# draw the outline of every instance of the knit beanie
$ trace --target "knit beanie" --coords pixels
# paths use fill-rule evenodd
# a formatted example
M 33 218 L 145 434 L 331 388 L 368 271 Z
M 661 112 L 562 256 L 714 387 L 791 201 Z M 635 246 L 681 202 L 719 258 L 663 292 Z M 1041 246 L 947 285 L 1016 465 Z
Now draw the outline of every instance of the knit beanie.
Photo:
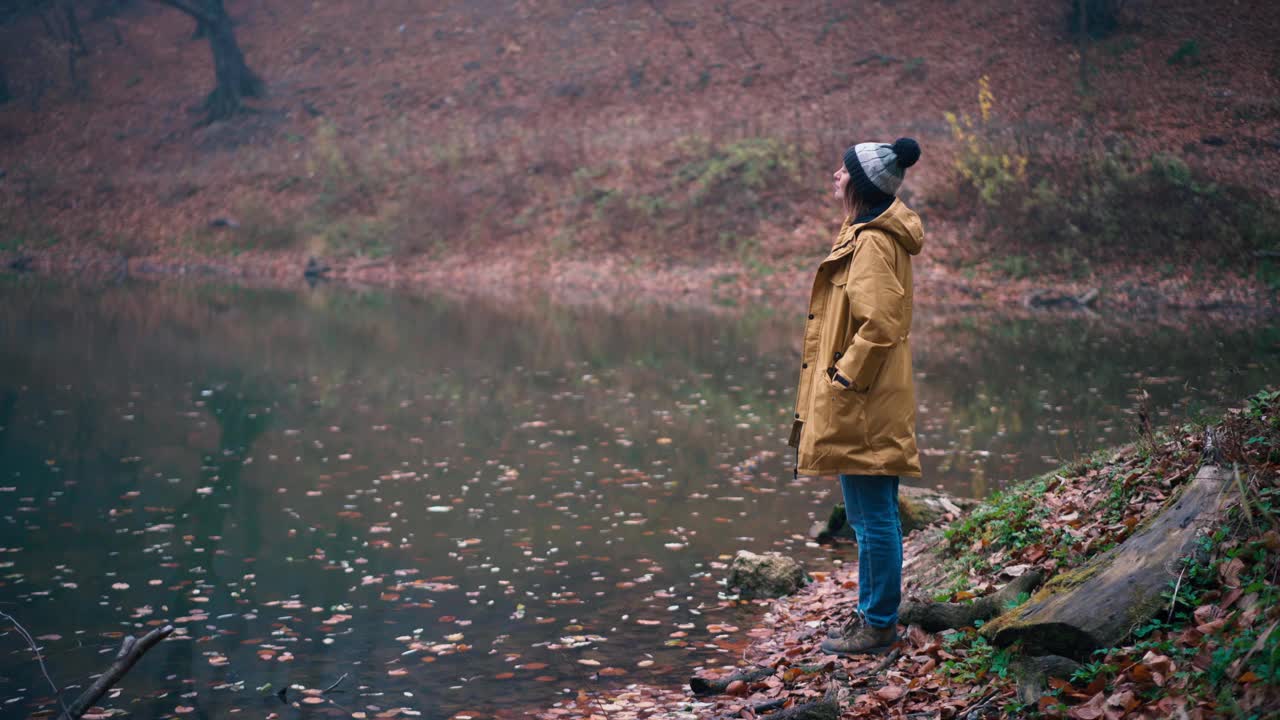
M 900 138 L 891 144 L 877 143 L 859 143 L 847 149 L 843 158 L 844 166 L 850 174 L 850 182 L 863 197 L 871 201 L 895 196 L 905 177 L 905 170 L 916 163 L 920 155 L 919 144 L 913 138 Z

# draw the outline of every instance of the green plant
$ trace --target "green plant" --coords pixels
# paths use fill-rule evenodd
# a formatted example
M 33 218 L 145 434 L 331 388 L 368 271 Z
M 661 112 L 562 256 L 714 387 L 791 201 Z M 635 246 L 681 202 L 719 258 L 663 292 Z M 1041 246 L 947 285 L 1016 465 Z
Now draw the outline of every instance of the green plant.
M 674 156 L 661 165 L 652 165 L 642 158 L 630 161 L 636 164 L 580 167 L 571 174 L 572 193 L 566 205 L 577 217 L 578 225 L 598 225 L 615 242 L 625 241 L 640 231 L 655 231 L 687 239 L 686 248 L 748 254 L 760 250 L 754 234 L 760 222 L 783 211 L 811 192 L 800 164 L 806 155 L 794 144 L 772 137 L 753 137 L 718 143 L 695 135 L 674 143 Z M 634 182 L 635 177 L 654 177 L 643 187 Z
M 1257 273 L 1258 280 L 1271 290 L 1280 290 L 1280 262 L 1270 257 L 1265 257 L 1258 264 Z
M 1009 190 L 1025 183 L 1028 157 L 1008 150 L 1008 145 L 999 138 L 991 122 L 995 99 L 988 77 L 984 75 L 979 80 L 977 117 L 949 112 L 944 114 L 951 133 L 959 148 L 954 167 L 962 181 L 972 187 L 985 206 L 998 207 Z
M 1134 157 L 1122 146 L 1105 153 L 1086 154 L 1073 161 L 1056 155 L 1032 156 L 1016 149 L 1027 145 L 995 119 L 996 98 L 986 77 L 979 81 L 977 114 L 945 114 L 958 150 L 954 163 L 954 182 L 937 190 L 932 200 L 951 209 L 970 206 L 979 218 L 987 244 L 1005 243 L 1012 257 L 998 260 L 997 269 L 1015 278 L 1046 271 L 1081 278 L 1090 275 L 1093 262 L 1159 256 L 1166 264 L 1194 262 L 1193 267 L 1247 268 L 1269 285 L 1280 286 L 1280 272 L 1271 256 L 1280 245 L 1280 204 L 1265 195 L 1214 182 L 1179 157 L 1167 154 Z M 1025 258 L 1036 258 L 1036 268 Z
M 0 217 L 0 251 L 27 250 L 37 250 L 53 246 L 61 240 L 61 236 L 54 228 L 43 221 L 26 217 L 14 210 L 4 210 Z
M 384 257 L 392 252 L 388 241 L 389 231 L 388 226 L 376 218 L 352 216 L 333 220 L 319 227 L 314 228 L 314 235 L 322 239 L 329 252 L 341 255 L 354 255 L 375 258 Z
M 1038 274 L 1039 270 L 1039 264 L 1035 259 L 1025 255 L 1014 254 L 994 257 L 991 261 L 991 265 L 994 270 L 1013 279 L 1023 279 Z
M 1048 486 L 1047 478 L 1043 476 L 1027 484 L 1012 490 L 998 492 L 963 519 L 949 526 L 944 533 L 952 552 L 962 551 L 976 544 L 981 546 L 984 554 L 990 554 L 1002 549 L 1019 549 L 1042 541 L 1047 533 L 1041 520 L 1050 513 L 1038 500 Z
M 1165 61 L 1170 65 L 1175 65 L 1190 66 L 1199 65 L 1201 61 L 1201 53 L 1199 44 L 1196 39 L 1190 39 L 1183 42 Z
M 956 657 L 952 659 L 944 660 L 940 666 L 942 673 L 956 683 L 971 683 L 987 681 L 994 676 L 1003 680 L 1008 677 L 1013 653 L 1009 648 L 996 648 L 990 645 L 986 639 L 973 632 L 962 632 L 949 635 L 944 642 L 948 652 Z
M 549 243 L 550 248 L 553 254 L 558 257 L 567 257 L 572 255 L 577 243 L 575 235 L 572 228 L 563 228 L 552 237 Z
M 1118 668 L 1102 660 L 1098 660 L 1085 663 L 1078 668 L 1072 675 L 1070 679 L 1074 683 L 1088 684 L 1096 678 L 1100 676 L 1108 677 L 1114 674 Z
M 238 213 L 240 226 L 234 233 L 235 245 L 241 249 L 278 250 L 294 247 L 302 236 L 296 223 L 280 218 L 276 212 L 260 202 L 252 201 L 241 206 Z
M 1246 416 L 1251 419 L 1259 420 L 1274 412 L 1274 406 L 1280 402 L 1280 390 L 1267 390 L 1263 389 L 1247 399 Z M 1273 422 L 1280 422 L 1280 417 L 1273 417 Z
M 721 200 L 731 193 L 754 194 L 783 179 L 794 178 L 798 170 L 797 152 L 792 146 L 773 138 L 747 138 L 719 146 L 714 146 L 696 141 L 694 147 L 701 151 L 694 159 L 680 167 L 676 174 L 676 184 L 687 189 L 690 203 L 696 206 L 705 203 L 710 199 Z

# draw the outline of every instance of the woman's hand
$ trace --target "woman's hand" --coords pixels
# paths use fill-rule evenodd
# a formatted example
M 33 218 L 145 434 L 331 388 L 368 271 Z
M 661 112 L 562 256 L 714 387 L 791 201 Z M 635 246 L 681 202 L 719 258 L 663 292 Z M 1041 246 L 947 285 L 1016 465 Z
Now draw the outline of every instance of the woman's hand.
M 842 374 L 834 366 L 828 368 L 826 373 L 832 386 L 837 389 L 844 390 L 852 389 L 852 382 Z

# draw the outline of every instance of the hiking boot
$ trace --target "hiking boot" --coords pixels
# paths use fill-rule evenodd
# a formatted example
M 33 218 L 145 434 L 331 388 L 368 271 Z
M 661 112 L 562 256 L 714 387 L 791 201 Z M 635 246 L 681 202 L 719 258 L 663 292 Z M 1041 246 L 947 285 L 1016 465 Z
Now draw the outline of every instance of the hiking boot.
M 860 611 L 855 611 L 853 615 L 847 620 L 843 624 L 835 625 L 829 628 L 826 633 L 826 638 L 837 639 L 852 635 L 861 627 L 867 624 L 865 619 Z
M 863 623 L 850 633 L 839 638 L 829 638 L 821 643 L 820 647 L 823 652 L 840 656 L 850 656 L 868 654 L 881 654 L 889 650 L 898 640 L 896 626 L 883 628 L 879 628 Z

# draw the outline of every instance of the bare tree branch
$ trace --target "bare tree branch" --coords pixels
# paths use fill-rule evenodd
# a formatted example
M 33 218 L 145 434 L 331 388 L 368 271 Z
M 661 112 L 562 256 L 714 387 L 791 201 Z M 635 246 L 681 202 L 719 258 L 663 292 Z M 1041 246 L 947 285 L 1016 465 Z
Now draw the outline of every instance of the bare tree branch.
M 126 638 L 112 666 L 102 675 L 60 716 L 58 720 L 78 720 L 130 670 L 146 652 L 174 631 L 172 624 L 154 629 L 141 638 L 136 640 L 131 636 Z

